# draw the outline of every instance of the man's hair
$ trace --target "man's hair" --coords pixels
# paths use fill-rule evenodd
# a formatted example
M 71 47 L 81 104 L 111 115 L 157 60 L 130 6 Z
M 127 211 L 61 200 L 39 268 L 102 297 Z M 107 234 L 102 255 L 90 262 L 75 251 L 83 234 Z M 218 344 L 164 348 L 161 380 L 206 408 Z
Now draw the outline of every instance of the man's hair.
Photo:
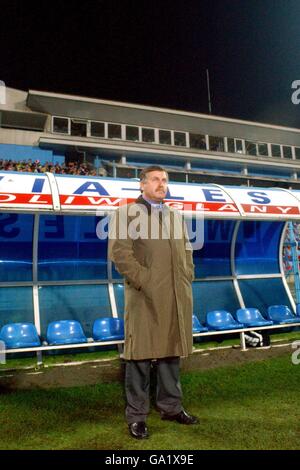
M 160 166 L 153 165 L 148 167 L 147 167 L 142 170 L 139 176 L 141 182 L 145 180 L 147 176 L 148 173 L 155 171 L 159 171 L 164 172 L 168 175 L 167 171 L 162 167 Z

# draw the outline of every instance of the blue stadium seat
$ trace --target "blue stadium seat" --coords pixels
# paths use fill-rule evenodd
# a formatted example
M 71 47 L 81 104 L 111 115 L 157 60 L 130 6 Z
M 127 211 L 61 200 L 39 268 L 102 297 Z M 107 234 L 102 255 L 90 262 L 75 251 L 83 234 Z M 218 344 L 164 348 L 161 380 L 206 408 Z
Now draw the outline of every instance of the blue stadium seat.
M 200 322 L 196 315 L 194 313 L 193 316 L 193 328 L 192 332 L 195 333 L 199 333 L 208 331 L 208 328 L 204 327 Z
M 55 321 L 51 322 L 48 326 L 46 335 L 49 345 L 58 345 L 78 343 L 86 343 L 87 339 L 84 333 L 81 325 L 78 321 L 72 320 L 63 320 L 59 321 Z
M 269 320 L 267 320 L 264 318 L 259 310 L 255 308 L 241 308 L 236 311 L 235 317 L 237 321 L 244 324 L 244 326 L 249 327 L 264 326 L 268 326 L 273 325 L 273 321 Z
M 299 317 L 298 317 L 292 313 L 290 309 L 285 305 L 274 305 L 268 307 L 267 315 L 268 319 L 272 320 L 274 323 L 279 324 L 285 324 L 299 322 L 300 324 L 300 320 Z
M 3 326 L 0 333 L 0 338 L 5 344 L 7 349 L 27 348 L 32 347 L 41 346 L 40 338 L 39 337 L 35 325 L 31 323 L 11 323 Z
M 206 324 L 209 330 L 230 330 L 243 328 L 245 326 L 242 324 L 237 322 L 229 312 L 224 310 L 215 310 L 207 313 L 206 316 Z
M 300 317 L 300 304 L 297 304 L 296 307 L 296 316 L 299 317 Z
M 108 317 L 104 317 L 95 320 L 93 327 L 93 338 L 97 341 L 105 341 L 124 340 L 124 321 L 119 318 Z

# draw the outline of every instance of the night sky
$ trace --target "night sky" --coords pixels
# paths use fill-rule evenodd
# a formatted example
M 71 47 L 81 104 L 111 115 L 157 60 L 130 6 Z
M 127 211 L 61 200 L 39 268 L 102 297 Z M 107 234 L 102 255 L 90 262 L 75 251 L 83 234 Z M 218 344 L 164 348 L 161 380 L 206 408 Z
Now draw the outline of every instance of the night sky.
M 208 113 L 206 69 L 209 70 L 213 114 L 285 125 L 300 128 L 300 105 L 293 105 L 291 83 L 300 78 L 300 0 L 130 0 L 86 0 L 79 3 L 63 1 L 0 0 L 0 78 L 7 86 L 25 90 L 32 89 L 57 92 L 173 108 L 203 113 Z

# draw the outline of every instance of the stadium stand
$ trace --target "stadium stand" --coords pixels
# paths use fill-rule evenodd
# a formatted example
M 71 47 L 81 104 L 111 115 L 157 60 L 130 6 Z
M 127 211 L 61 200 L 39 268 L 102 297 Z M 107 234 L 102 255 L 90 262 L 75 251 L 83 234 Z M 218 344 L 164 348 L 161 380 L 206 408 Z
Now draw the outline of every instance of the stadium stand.
M 299 189 L 300 131 L 211 116 L 199 115 L 114 102 L 34 91 L 23 92 L 7 88 L 11 110 L 2 109 L 0 156 L 2 194 L 0 220 L 0 287 L 2 294 L 0 304 L 0 326 L 8 322 L 31 322 L 44 340 L 51 323 L 62 326 L 76 320 L 79 326 L 77 337 L 70 329 L 53 339 L 53 343 L 41 345 L 36 332 L 35 342 L 7 344 L 9 352 L 35 344 L 32 350 L 39 350 L 96 346 L 110 341 L 116 345 L 123 343 L 124 281 L 107 260 L 107 243 L 97 237 L 96 228 L 102 219 L 97 214 L 97 208 L 111 209 L 122 194 L 134 199 L 138 190 L 134 183 L 145 165 L 160 163 L 168 170 L 170 182 L 169 204 L 180 204 L 183 199 L 189 201 L 195 189 L 197 206 L 208 203 L 217 205 L 215 217 L 204 218 L 204 247 L 194 251 L 195 279 L 192 286 L 194 300 L 193 337 L 233 334 L 240 335 L 243 350 L 243 339 L 255 343 L 262 342 L 254 331 L 282 331 L 285 324 L 265 319 L 269 305 L 283 303 L 292 315 L 290 325 L 299 323 L 300 302 L 297 306 L 297 317 L 291 313 L 296 307 L 286 282 L 288 274 L 292 283 L 295 270 L 294 237 L 298 248 L 300 237 L 299 225 L 292 216 L 299 213 L 290 211 L 290 233 L 286 228 L 291 201 L 284 202 L 288 190 L 276 196 L 274 188 Z M 237 204 L 230 214 L 231 192 L 239 185 L 246 187 L 254 213 L 243 208 L 245 193 L 232 198 Z M 235 312 L 247 304 L 256 307 L 245 311 L 236 321 L 229 312 Z M 53 207 L 44 207 L 48 183 L 51 188 Z M 215 323 L 208 328 L 202 324 L 215 310 Z M 271 219 L 268 211 L 274 193 L 276 211 Z M 20 206 L 10 199 L 16 196 L 23 200 Z M 24 205 L 27 196 L 33 201 L 31 207 Z M 171 187 L 174 182 L 185 183 L 180 187 Z M 79 101 L 83 115 L 77 116 Z M 205 199 L 199 204 L 201 194 L 205 194 Z M 64 208 L 61 199 L 69 202 Z M 235 217 L 241 209 L 241 219 Z M 84 176 L 108 177 L 99 179 Z M 230 185 L 223 191 L 222 184 Z M 24 109 L 20 114 L 20 102 Z M 297 200 L 297 191 L 292 197 Z

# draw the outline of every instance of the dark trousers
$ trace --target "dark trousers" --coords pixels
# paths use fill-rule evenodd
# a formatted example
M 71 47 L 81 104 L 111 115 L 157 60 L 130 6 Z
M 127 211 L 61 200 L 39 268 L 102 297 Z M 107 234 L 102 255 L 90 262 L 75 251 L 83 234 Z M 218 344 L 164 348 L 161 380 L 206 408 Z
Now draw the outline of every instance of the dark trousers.
M 142 360 L 140 361 L 126 361 L 125 382 L 125 391 L 127 400 L 126 417 L 128 424 L 141 421 L 145 421 L 149 412 L 150 404 L 150 376 L 151 360 Z M 179 369 L 180 357 L 171 357 L 157 360 L 156 366 L 157 374 L 156 403 L 158 410 L 163 413 L 170 415 L 174 415 L 178 413 L 182 410 L 181 400 L 182 394 L 179 376 Z

